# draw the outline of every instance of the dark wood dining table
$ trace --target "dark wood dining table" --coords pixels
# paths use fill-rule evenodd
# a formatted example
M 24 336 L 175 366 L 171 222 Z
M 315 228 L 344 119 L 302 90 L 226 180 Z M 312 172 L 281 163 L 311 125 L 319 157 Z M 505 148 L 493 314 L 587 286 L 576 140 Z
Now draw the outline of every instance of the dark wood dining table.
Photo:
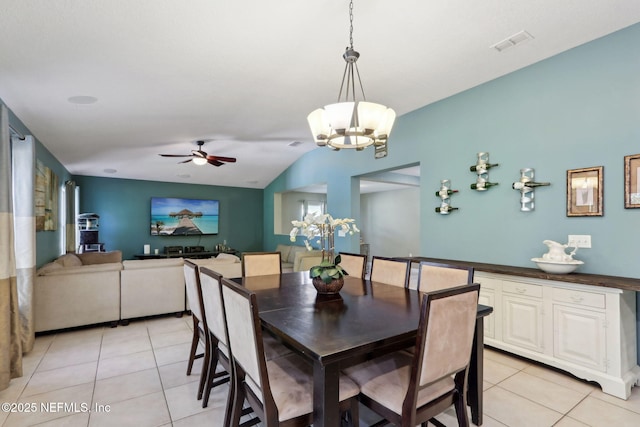
M 338 295 L 318 294 L 312 284 L 307 272 L 238 278 L 234 280 L 256 293 L 263 327 L 310 361 L 313 366 L 314 388 L 313 395 L 314 427 L 336 427 L 340 425 L 339 406 L 339 378 L 341 370 L 371 357 L 405 348 L 414 345 L 420 316 L 421 294 L 417 291 L 346 276 L 344 286 Z M 483 318 L 492 312 L 492 307 L 479 305 L 469 378 L 468 402 L 471 408 L 472 422 L 477 425 L 482 425 L 483 347 Z

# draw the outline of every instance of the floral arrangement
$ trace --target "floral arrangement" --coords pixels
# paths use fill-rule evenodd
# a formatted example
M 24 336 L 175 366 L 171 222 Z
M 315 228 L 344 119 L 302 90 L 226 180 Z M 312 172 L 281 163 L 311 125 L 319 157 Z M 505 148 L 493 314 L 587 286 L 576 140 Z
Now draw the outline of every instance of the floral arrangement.
M 322 262 L 319 266 L 315 266 L 310 269 L 310 278 L 320 277 L 326 283 L 330 283 L 333 279 L 337 279 L 342 277 L 348 273 L 338 265 L 340 262 L 340 256 L 333 258 L 334 250 L 334 234 L 336 231 L 346 234 L 352 235 L 360 231 L 355 223 L 355 220 L 350 218 L 334 218 L 329 214 L 315 214 L 311 213 L 306 215 L 302 221 L 294 220 L 292 221 L 293 228 L 290 233 L 290 241 L 295 242 L 298 235 L 306 236 L 305 244 L 308 250 L 312 250 L 311 241 L 317 238 L 316 242 L 322 249 Z

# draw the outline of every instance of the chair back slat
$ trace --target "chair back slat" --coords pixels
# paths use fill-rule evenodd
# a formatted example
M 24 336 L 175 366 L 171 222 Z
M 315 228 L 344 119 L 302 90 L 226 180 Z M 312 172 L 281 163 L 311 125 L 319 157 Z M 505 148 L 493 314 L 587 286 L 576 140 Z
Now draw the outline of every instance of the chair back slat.
M 281 260 L 281 256 L 280 252 L 253 252 L 249 253 L 243 253 L 242 258 L 242 266 L 243 276 L 247 277 L 263 275 L 281 274 L 282 270 Z
M 375 256 L 372 259 L 371 277 L 370 277 L 371 281 L 384 283 L 395 286 L 407 288 L 409 286 L 410 264 L 409 260 L 401 260 Z
M 446 264 L 422 261 L 420 264 L 418 279 L 418 289 L 422 292 L 431 292 L 467 284 L 473 283 L 474 271 L 473 267 L 455 266 Z
M 255 387 L 263 389 L 263 375 L 266 371 L 260 324 L 256 303 L 255 295 L 223 277 L 222 282 L 222 292 L 230 346 L 234 359 L 240 366 Z M 259 390 L 253 390 L 258 394 Z
M 424 386 L 465 369 L 468 365 L 470 360 L 476 321 L 479 289 L 479 284 L 471 284 L 425 294 L 423 302 L 422 314 L 417 339 L 417 349 L 422 355 L 421 366 L 418 384 Z
M 364 278 L 367 255 L 355 254 L 341 252 L 340 255 L 341 261 L 339 265 L 346 271 L 348 275 L 353 277 L 360 278 Z
M 200 269 L 200 280 L 203 300 L 204 310 L 207 322 L 208 328 L 218 340 L 221 343 L 226 347 L 228 347 L 226 324 L 224 316 L 224 309 L 222 299 L 221 280 L 222 276 L 212 270 L 204 267 Z
M 188 260 L 184 260 L 184 273 L 187 299 L 189 304 L 189 308 L 194 316 L 199 320 L 204 321 L 203 316 L 202 301 L 198 273 L 198 266 Z

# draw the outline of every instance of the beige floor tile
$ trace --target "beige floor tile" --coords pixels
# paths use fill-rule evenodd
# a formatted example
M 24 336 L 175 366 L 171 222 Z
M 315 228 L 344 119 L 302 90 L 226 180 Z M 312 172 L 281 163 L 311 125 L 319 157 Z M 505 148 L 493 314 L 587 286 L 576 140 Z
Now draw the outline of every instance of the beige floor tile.
M 499 384 L 500 387 L 540 404 L 546 407 L 565 414 L 581 401 L 586 395 L 538 377 L 523 372 L 519 372 L 513 376 L 508 378 Z
M 184 342 L 179 344 L 162 347 L 154 348 L 154 352 L 159 367 L 166 364 L 170 364 L 181 361 L 188 361 L 191 344 L 190 341 L 188 342 Z M 198 349 L 198 353 L 202 351 L 201 349 Z
M 225 414 L 225 407 L 215 407 L 209 411 L 201 412 L 197 414 L 173 421 L 173 427 L 203 427 L 222 426 Z
M 130 336 L 123 336 L 116 340 L 110 340 L 107 342 L 103 341 L 100 353 L 100 359 L 105 359 L 118 356 L 152 350 L 150 341 L 147 335 L 136 335 Z
M 37 425 L 39 427 L 87 427 L 89 420 L 89 412 L 62 417 L 57 419 L 42 423 Z
M 186 375 L 187 361 L 183 361 L 161 366 L 158 367 L 163 388 L 166 389 L 172 388 L 192 382 L 197 382 L 200 378 L 200 374 L 202 366 L 202 359 L 198 359 L 194 363 L 191 375 Z
M 484 413 L 495 420 L 508 426 L 517 427 L 538 427 L 553 426 L 563 415 L 557 412 L 503 389 L 499 385 L 488 390 L 484 395 Z
M 90 414 L 89 427 L 111 427 L 115 426 L 122 427 L 160 426 L 171 422 L 163 392 L 158 392 L 115 403 L 109 406 L 109 411 L 98 412 Z
M 57 347 L 52 349 L 45 354 L 37 368 L 37 372 L 43 371 L 90 362 L 94 362 L 97 361 L 100 353 L 100 341 L 92 340 L 85 345 L 79 346 L 77 345 L 64 348 Z
M 542 365 L 534 364 L 522 370 L 523 372 L 540 377 L 546 380 L 584 394 L 588 394 L 596 388 L 596 385 L 578 379 L 565 372 L 553 370 L 545 367 Z
M 640 413 L 640 386 L 635 386 L 637 387 L 632 387 L 630 396 L 627 400 L 621 399 L 603 392 L 597 388 L 593 390 L 590 396 L 604 401 L 628 410 L 638 413 Z
M 111 404 L 133 398 L 139 397 L 144 395 L 162 391 L 162 387 L 157 369 L 155 367 L 150 369 L 127 374 L 96 381 L 94 393 L 93 404 L 100 404 L 98 405 Z
M 484 353 L 485 360 L 488 359 L 516 369 L 520 370 L 524 369 L 532 364 L 531 362 L 526 360 L 503 352 L 486 347 L 485 346 Z
M 100 360 L 98 364 L 97 378 L 98 380 L 148 369 L 155 367 L 155 359 L 152 351 L 146 351 L 127 355 L 113 357 L 108 359 Z
M 172 420 L 177 420 L 191 416 L 199 413 L 213 410 L 213 409 L 225 406 L 229 389 L 227 384 L 214 388 L 211 393 L 207 408 L 202 408 L 202 400 L 197 400 L 198 382 L 193 382 L 184 385 L 168 389 L 165 389 L 165 394 Z
M 150 335 L 159 335 L 174 332 L 187 331 L 191 332 L 189 325 L 192 321 L 191 316 L 183 315 L 180 319 L 172 316 L 152 319 L 146 321 L 146 326 Z
M 22 398 L 48 392 L 59 389 L 87 383 L 93 383 L 96 377 L 97 361 L 87 363 L 39 372 L 34 373 L 21 395 Z
M 162 347 L 171 346 L 180 344 L 185 343 L 191 343 L 192 337 L 192 331 L 186 328 L 179 330 L 170 332 L 154 334 L 150 334 L 151 341 L 154 349 Z
M 90 408 L 94 384 L 92 382 L 71 387 L 64 388 L 19 399 L 19 402 L 27 404 L 33 405 L 34 412 L 11 413 L 3 425 L 3 427 L 21 427 L 30 426 L 60 418 L 78 414 L 85 408 Z M 63 406 L 56 406 L 59 402 Z
M 640 426 L 640 413 L 634 412 L 628 410 L 593 397 L 589 396 L 584 400 L 570 412 L 567 414 L 572 418 L 589 425 L 596 426 L 635 427 Z
M 500 362 L 497 362 L 490 359 L 484 358 L 484 380 L 485 380 L 493 384 L 498 384 L 505 379 L 517 373 L 519 370 L 505 365 Z
M 590 427 L 590 426 L 565 415 L 558 423 L 556 423 L 554 427 Z

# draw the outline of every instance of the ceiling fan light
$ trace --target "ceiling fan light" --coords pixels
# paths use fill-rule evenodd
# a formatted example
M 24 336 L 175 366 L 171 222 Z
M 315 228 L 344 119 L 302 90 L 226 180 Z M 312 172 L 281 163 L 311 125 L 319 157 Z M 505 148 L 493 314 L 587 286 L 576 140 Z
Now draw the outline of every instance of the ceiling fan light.
M 194 157 L 192 160 L 193 163 L 200 166 L 202 165 L 206 165 L 208 162 L 206 158 L 200 157 Z

